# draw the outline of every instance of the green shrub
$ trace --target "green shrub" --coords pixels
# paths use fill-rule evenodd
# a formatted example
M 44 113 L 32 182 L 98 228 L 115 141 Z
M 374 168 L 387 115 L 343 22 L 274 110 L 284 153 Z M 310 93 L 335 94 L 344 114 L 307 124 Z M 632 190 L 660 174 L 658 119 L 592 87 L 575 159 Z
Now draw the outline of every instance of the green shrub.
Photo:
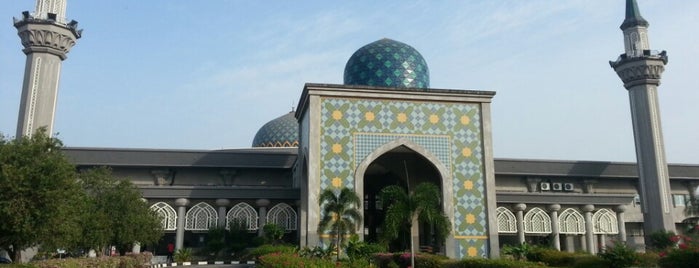
M 74 258 L 52 259 L 36 262 L 21 266 L 17 265 L 9 266 L 7 267 L 24 268 L 81 268 L 85 267 L 106 268 L 140 268 L 145 264 L 150 264 L 150 260 L 153 256 L 147 252 L 143 254 L 127 254 L 126 256 L 112 257 L 88 258 Z
M 650 236 L 651 243 L 651 247 L 657 250 L 665 250 L 674 247 L 678 241 L 679 237 L 674 233 L 675 232 L 662 230 L 660 231 L 653 232 Z
M 531 246 L 530 246 L 526 243 L 521 243 L 523 244 L 512 246 L 514 245 L 505 245 L 502 249 L 502 254 L 511 256 L 516 260 L 525 260 L 529 252 L 532 248 Z
M 310 258 L 331 259 L 331 258 L 335 252 L 334 252 L 333 248 L 330 247 L 324 248 L 320 246 L 317 246 L 313 248 L 305 247 L 299 250 L 299 254 L 301 257 Z
M 272 253 L 260 256 L 256 265 L 257 267 L 266 268 L 276 268 L 299 267 L 329 268 L 333 268 L 336 267 L 336 263 L 330 260 L 313 258 L 305 258 L 300 256 L 296 253 Z
M 561 267 L 565 267 L 573 265 L 578 257 L 583 254 L 577 253 L 573 253 L 561 251 L 552 248 L 536 247 L 532 247 L 527 254 L 526 257 L 527 260 L 533 262 L 541 262 L 545 263 L 550 266 Z
M 293 246 L 287 245 L 273 245 L 265 244 L 267 245 L 262 245 L 252 250 L 248 253 L 246 257 L 253 259 L 259 259 L 260 256 L 267 255 L 273 253 L 297 253 L 297 248 Z
M 641 253 L 637 253 L 637 261 L 636 266 L 646 268 L 659 267 L 658 264 L 660 257 L 657 252 L 652 252 L 648 251 L 650 252 Z
M 358 260 L 370 261 L 373 255 L 379 252 L 385 251 L 386 248 L 378 244 L 365 242 L 358 239 L 358 235 L 354 234 L 350 238 L 345 249 L 350 262 L 360 261 Z
M 619 268 L 624 268 L 633 266 L 637 261 L 637 254 L 634 249 L 628 247 L 626 243 L 622 242 L 614 242 L 613 246 L 608 246 L 604 251 L 599 254 L 600 257 L 608 262 L 612 267 Z
M 614 268 L 605 260 L 597 256 L 589 255 L 581 255 L 576 258 L 575 263 L 570 267 L 575 268 L 588 268 L 592 267 L 597 268 Z
M 686 268 L 697 267 L 697 264 L 699 264 L 699 246 L 694 248 L 684 248 L 674 249 L 661 256 L 658 262 L 658 265 L 663 268 Z
M 447 268 L 529 268 L 546 267 L 545 265 L 537 263 L 532 262 L 511 260 L 501 259 L 492 259 L 470 258 L 458 260 L 449 260 L 444 262 L 442 267 Z
M 175 252 L 173 257 L 175 262 L 180 262 L 178 263 L 184 262 L 188 262 L 192 261 L 192 250 L 189 248 L 181 248 Z

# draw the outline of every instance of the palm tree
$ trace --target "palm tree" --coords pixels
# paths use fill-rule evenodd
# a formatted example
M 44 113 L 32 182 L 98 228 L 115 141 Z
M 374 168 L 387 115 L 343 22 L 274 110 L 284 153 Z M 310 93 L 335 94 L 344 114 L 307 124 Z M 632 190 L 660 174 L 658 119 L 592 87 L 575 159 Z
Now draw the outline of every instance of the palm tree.
M 406 229 L 410 230 L 411 234 L 411 253 L 413 248 L 412 241 L 412 225 L 415 219 L 424 224 L 428 224 L 434 226 L 437 241 L 443 241 L 451 229 L 448 218 L 442 213 L 441 206 L 440 192 L 438 187 L 432 183 L 425 182 L 418 184 L 414 191 L 409 193 L 402 187 L 395 185 L 391 185 L 381 189 L 380 198 L 383 204 L 387 206 L 385 214 L 384 225 L 383 230 L 385 239 L 389 241 L 398 238 L 401 230 Z
M 319 204 L 322 208 L 323 216 L 318 226 L 318 233 L 320 234 L 329 229 L 336 235 L 335 245 L 337 249 L 337 259 L 339 260 L 341 251 L 342 239 L 345 234 L 354 234 L 357 228 L 358 223 L 363 219 L 359 210 L 361 207 L 361 200 L 352 189 L 342 188 L 337 196 L 332 189 L 325 189 L 320 195 L 319 200 Z

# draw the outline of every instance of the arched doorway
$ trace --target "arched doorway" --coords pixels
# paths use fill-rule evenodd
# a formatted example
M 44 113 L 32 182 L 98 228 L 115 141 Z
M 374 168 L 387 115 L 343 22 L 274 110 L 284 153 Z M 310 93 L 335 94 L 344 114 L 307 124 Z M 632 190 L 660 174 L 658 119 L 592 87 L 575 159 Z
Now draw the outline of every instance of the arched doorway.
M 364 200 L 363 208 L 364 218 L 364 240 L 371 242 L 378 242 L 382 237 L 382 227 L 385 217 L 385 209 L 387 204 L 382 204 L 379 199 L 380 192 L 385 186 L 396 185 L 410 192 L 419 184 L 425 182 L 432 183 L 442 191 L 439 197 L 442 202 L 442 212 L 446 206 L 444 201 L 449 199 L 445 199 L 443 183 L 444 179 L 443 173 L 444 169 L 439 162 L 435 164 L 434 159 L 428 159 L 431 155 L 426 156 L 413 149 L 422 150 L 405 142 L 389 148 L 378 149 L 373 160 L 368 157 L 358 171 L 363 172 L 356 177 L 363 182 L 361 188 L 357 188 Z M 413 223 L 414 241 L 416 248 L 424 251 L 443 252 L 444 241 L 436 241 L 434 233 L 434 227 L 427 224 Z M 402 230 L 398 238 L 390 243 L 391 250 L 408 250 L 410 243 L 410 230 L 406 229 Z

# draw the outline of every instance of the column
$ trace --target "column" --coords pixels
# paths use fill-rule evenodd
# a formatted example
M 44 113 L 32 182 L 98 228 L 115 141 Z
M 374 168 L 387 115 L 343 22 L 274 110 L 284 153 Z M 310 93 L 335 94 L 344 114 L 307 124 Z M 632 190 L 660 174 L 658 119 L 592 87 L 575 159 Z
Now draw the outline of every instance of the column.
M 179 198 L 175 200 L 175 205 L 177 208 L 177 223 L 176 238 L 175 249 L 176 251 L 183 248 L 184 237 L 185 225 L 186 211 L 186 207 L 190 203 L 188 199 L 184 198 Z
M 558 204 L 553 204 L 548 207 L 551 219 L 552 233 L 552 243 L 554 248 L 560 251 L 560 232 L 559 227 L 558 212 L 561 208 L 562 207 Z
M 224 228 L 228 227 L 226 225 L 227 222 L 226 217 L 226 213 L 227 207 L 230 203 L 231 202 L 227 199 L 216 199 L 215 203 L 218 207 L 218 227 Z
M 618 238 L 620 242 L 626 243 L 627 239 L 625 225 L 624 213 L 626 209 L 626 205 L 620 205 L 616 207 L 615 206 L 614 210 L 617 214 L 618 228 Z
M 266 207 L 269 206 L 270 202 L 268 199 L 259 199 L 255 201 L 258 208 L 258 216 L 259 214 L 258 223 L 258 236 L 262 237 L 263 235 L 264 237 L 264 231 L 263 229 L 266 224 L 267 212 Z
M 526 242 L 525 238 L 524 227 L 523 211 L 526 209 L 526 204 L 520 203 L 519 203 L 514 206 L 514 210 L 516 211 L 517 229 L 518 241 L 520 245 Z
M 584 212 L 585 223 L 585 227 L 586 231 L 584 240 L 587 248 L 588 253 L 592 254 L 596 254 L 595 248 L 594 235 L 592 217 L 592 213 L 595 209 L 594 205 L 589 204 L 582 207 L 582 211 Z

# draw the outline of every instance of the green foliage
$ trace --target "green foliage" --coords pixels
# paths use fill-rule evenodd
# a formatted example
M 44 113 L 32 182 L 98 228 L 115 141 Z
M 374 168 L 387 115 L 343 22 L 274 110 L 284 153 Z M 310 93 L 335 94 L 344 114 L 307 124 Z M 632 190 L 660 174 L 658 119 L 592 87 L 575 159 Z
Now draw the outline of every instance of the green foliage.
M 276 268 L 299 267 L 329 268 L 336 268 L 336 263 L 327 259 L 307 258 L 302 257 L 295 253 L 282 253 L 278 252 L 263 255 L 258 258 L 258 262 L 256 265 L 257 267 L 266 268 Z
M 444 262 L 442 267 L 447 268 L 529 268 L 546 267 L 545 265 L 537 263 L 522 261 L 499 259 L 468 258 L 467 259 L 457 260 L 449 260 Z
M 529 244 L 525 243 L 515 246 L 509 245 L 505 245 L 502 249 L 501 251 L 503 255 L 507 255 L 511 256 L 516 260 L 525 260 L 527 257 L 532 248 Z
M 614 268 L 614 267 L 610 265 L 607 261 L 597 256 L 589 255 L 582 255 L 578 257 L 577 256 L 575 263 L 570 267 L 575 268 L 588 268 L 592 267 L 597 268 Z
M 130 248 L 133 242 L 138 241 L 143 244 L 149 244 L 157 242 L 162 236 L 161 220 L 157 214 L 150 209 L 147 203 L 142 201 L 140 192 L 129 180 L 120 180 L 113 178 L 109 169 L 103 167 L 84 171 L 79 174 L 79 180 L 87 195 L 86 199 L 88 208 L 82 216 L 83 232 L 81 245 L 86 248 L 99 249 L 110 244 L 117 245 L 119 250 L 122 255 Z
M 283 237 L 285 230 L 280 226 L 276 224 L 273 224 L 269 223 L 271 224 L 266 224 L 263 228 L 263 230 L 266 242 L 269 243 L 275 244 L 280 243 Z
M 184 262 L 188 262 L 192 261 L 192 250 L 189 248 L 181 248 L 174 253 L 173 257 L 176 263 L 177 262 L 179 263 Z
M 226 245 L 230 251 L 232 255 L 237 257 L 242 255 L 246 248 L 259 245 L 264 244 L 264 238 L 256 236 L 256 233 L 250 233 L 247 229 L 243 222 L 234 219 L 229 223 L 229 227 L 228 232 L 226 235 Z
M 0 249 L 6 250 L 16 263 L 19 258 L 21 250 L 41 244 L 45 247 L 58 248 L 70 248 L 77 244 L 81 227 L 78 221 L 83 205 L 83 193 L 75 179 L 75 168 L 61 152 L 62 143 L 58 139 L 49 137 L 43 128 L 29 138 L 25 137 L 10 140 L 0 135 L 0 214 L 2 218 L 0 222 Z
M 219 227 L 213 227 L 208 230 L 205 241 L 206 241 L 205 249 L 208 254 L 214 256 L 214 257 L 218 256 L 221 251 L 226 247 L 226 237 L 228 232 L 225 228 Z
M 541 262 L 545 263 L 550 266 L 561 267 L 567 267 L 571 266 L 576 262 L 579 257 L 584 256 L 590 256 L 579 253 L 573 253 L 562 251 L 557 250 L 552 248 L 540 247 L 531 247 L 528 251 L 526 255 L 526 260 L 533 262 Z
M 659 266 L 664 268 L 669 267 L 677 268 L 694 267 L 699 263 L 699 227 L 695 226 L 694 228 L 689 230 L 687 235 L 672 237 L 671 241 L 677 243 L 677 248 L 671 248 L 659 254 L 660 258 L 658 262 Z
M 348 188 L 342 188 L 337 195 L 331 189 L 327 189 L 320 193 L 319 200 L 319 204 L 321 207 L 323 216 L 319 223 L 317 231 L 321 235 L 330 228 L 331 233 L 335 235 L 335 246 L 337 250 L 337 258 L 339 261 L 341 250 L 343 237 L 348 234 L 354 234 L 357 228 L 358 224 L 362 219 L 360 210 L 361 208 L 361 200 L 354 191 Z
M 378 253 L 373 255 L 373 260 L 377 267 L 393 267 L 393 266 L 401 268 L 410 267 L 411 263 L 411 253 Z M 415 267 L 436 268 L 443 267 L 444 263 L 448 258 L 444 256 L 432 254 L 415 254 Z
M 604 251 L 599 254 L 600 257 L 608 262 L 612 267 L 619 268 L 632 267 L 637 261 L 637 255 L 634 249 L 628 247 L 626 243 L 620 242 L 614 242 L 613 246 L 608 246 Z
M 249 252 L 247 257 L 254 259 L 259 259 L 259 257 L 265 255 L 273 253 L 296 253 L 298 249 L 294 246 L 286 245 L 272 245 L 268 244 L 266 245 L 262 245 L 254 249 L 253 249 Z
M 350 262 L 365 261 L 370 261 L 373 255 L 379 252 L 386 251 L 385 247 L 378 244 L 370 243 L 364 241 L 360 241 L 358 235 L 355 234 L 350 237 L 346 248 L 346 252 Z
M 14 267 L 18 268 L 22 267 L 25 268 L 77 268 L 89 267 L 102 268 L 139 268 L 144 267 L 144 264 L 150 264 L 152 255 L 148 253 L 144 253 L 140 254 L 128 254 L 124 256 L 116 257 L 83 258 L 75 258 L 53 259 L 31 263 L 26 266 L 14 266 Z M 7 266 L 10 268 L 13 266 Z
M 661 230 L 662 231 L 657 231 L 651 234 L 650 233 L 651 246 L 652 248 L 660 251 L 668 249 L 675 246 L 677 242 L 677 240 L 673 238 L 677 237 L 675 233 L 671 231 Z
M 654 267 L 659 267 L 658 264 L 660 257 L 658 253 L 654 252 L 647 252 L 643 253 L 637 253 L 637 266 L 640 267 L 647 267 L 645 268 Z
M 434 183 L 420 183 L 409 195 L 402 187 L 394 185 L 388 186 L 381 190 L 380 194 L 380 198 L 383 204 L 387 205 L 386 214 L 383 229 L 384 240 L 390 241 L 398 238 L 401 230 L 407 230 L 412 231 L 411 226 L 415 217 L 420 223 L 427 224 L 434 226 L 437 243 L 441 243 L 446 237 L 450 230 L 450 225 L 448 219 L 443 213 L 441 209 L 440 190 Z
M 299 255 L 302 257 L 307 258 L 311 258 L 330 259 L 334 252 L 333 253 L 333 248 L 330 247 L 324 248 L 320 246 L 317 246 L 312 248 L 306 247 L 305 247 L 299 250 Z

